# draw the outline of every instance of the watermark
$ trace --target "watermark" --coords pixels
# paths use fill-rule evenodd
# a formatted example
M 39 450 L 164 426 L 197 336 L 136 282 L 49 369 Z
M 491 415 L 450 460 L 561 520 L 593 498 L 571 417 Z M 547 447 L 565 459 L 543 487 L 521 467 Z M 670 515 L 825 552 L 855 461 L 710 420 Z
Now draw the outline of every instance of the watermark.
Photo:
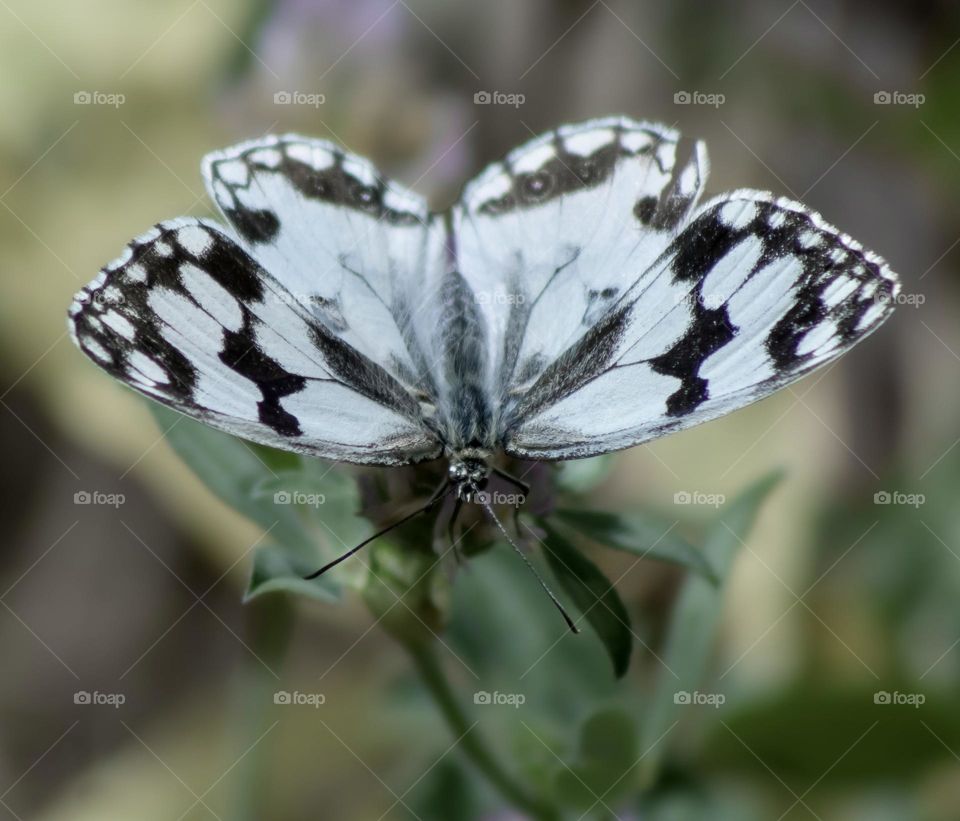
M 73 98 L 74 105 L 87 105 L 110 106 L 118 108 L 126 102 L 126 97 L 123 93 L 81 90 L 74 93 Z
M 298 691 L 289 692 L 291 691 L 280 690 L 275 692 L 273 696 L 273 702 L 277 705 L 306 706 L 310 706 L 316 709 L 325 704 L 326 698 L 324 693 L 305 693 Z
M 326 500 L 324 494 L 316 493 L 306 493 L 299 491 L 295 491 L 279 490 L 274 493 L 273 500 L 274 504 L 283 505 L 299 505 L 317 507 L 324 504 Z
M 873 101 L 875 105 L 905 105 L 917 108 L 925 103 L 926 98 L 924 94 L 920 93 L 912 93 L 900 91 L 890 91 L 882 90 L 876 92 L 873 97 Z
M 75 297 L 76 302 L 84 306 L 94 306 L 102 310 L 107 309 L 113 306 L 125 304 L 126 300 L 125 295 L 118 288 L 109 286 L 92 292 L 86 291 L 81 291 Z
M 699 491 L 679 491 L 674 494 L 673 500 L 675 505 L 686 505 L 709 506 L 718 508 L 725 503 L 727 497 L 723 494 L 713 493 L 706 493 Z
M 316 92 L 290 91 L 281 90 L 274 93 L 273 98 L 274 105 L 312 106 L 310 107 L 318 108 L 324 104 L 326 99 L 324 94 Z
M 125 495 L 121 493 L 104 493 L 100 491 L 90 491 L 82 490 L 76 492 L 73 497 L 73 501 L 75 505 L 95 505 L 110 506 L 118 508 L 125 503 Z
M 497 491 L 479 491 L 475 497 L 478 503 L 493 505 L 509 505 L 518 507 L 524 504 L 526 498 L 524 494 L 516 493 L 505 493 Z
M 488 91 L 483 90 L 475 92 L 473 99 L 475 105 L 508 105 L 517 108 L 524 104 L 526 99 L 524 94 L 518 93 L 509 93 L 498 91 Z
M 126 696 L 121 693 L 104 693 L 97 691 L 76 691 L 73 696 L 73 703 L 79 705 L 106 706 L 111 706 L 118 710 L 126 701 Z
M 875 505 L 901 505 L 910 506 L 917 508 L 925 504 L 926 498 L 924 494 L 920 493 L 905 493 L 898 491 L 889 491 L 883 490 L 875 493 L 873 499 Z
M 718 108 L 725 103 L 726 99 L 725 95 L 721 93 L 710 93 L 698 91 L 691 91 L 682 90 L 675 92 L 673 99 L 675 105 L 705 105 Z
M 721 693 L 705 693 L 697 691 L 678 691 L 674 693 L 674 703 L 678 705 L 703 705 L 718 708 L 722 706 L 726 700 L 726 696 Z
M 684 305 L 689 306 L 691 310 L 694 310 L 694 306 L 700 305 L 707 310 L 716 310 L 722 307 L 726 304 L 728 297 L 719 292 L 702 294 L 698 294 L 685 288 L 681 288 L 674 292 L 671 303 L 675 306 Z
M 897 691 L 878 691 L 874 693 L 873 700 L 875 705 L 890 705 L 899 706 L 904 705 L 918 708 L 925 703 L 926 698 L 923 693 L 904 693 Z
M 878 291 L 874 296 L 874 302 L 878 304 L 885 305 L 892 304 L 898 306 L 906 306 L 918 308 L 925 304 L 926 300 L 925 294 L 919 293 L 909 293 L 901 291 L 894 295 L 888 292 L 882 291 Z
M 526 702 L 526 698 L 524 694 L 520 693 L 504 693 L 497 691 L 478 691 L 474 693 L 474 705 L 483 705 L 512 706 L 517 709 Z
M 485 305 L 522 305 L 526 302 L 526 298 L 524 294 L 520 293 L 479 291 L 475 295 L 475 299 L 478 304 Z

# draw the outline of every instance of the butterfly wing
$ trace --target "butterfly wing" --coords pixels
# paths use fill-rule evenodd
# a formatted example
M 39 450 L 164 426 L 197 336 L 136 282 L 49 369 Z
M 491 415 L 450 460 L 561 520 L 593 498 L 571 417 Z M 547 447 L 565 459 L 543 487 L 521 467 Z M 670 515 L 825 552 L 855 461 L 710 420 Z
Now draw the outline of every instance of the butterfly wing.
M 102 369 L 145 395 L 229 433 L 267 445 L 320 457 L 369 464 L 403 464 L 438 457 L 441 445 L 423 421 L 420 404 L 392 374 L 348 343 L 216 224 L 204 220 L 182 219 L 163 223 L 128 245 L 127 251 L 78 294 L 70 310 L 69 327 L 76 344 Z
M 488 168 L 467 186 L 452 215 L 459 270 L 473 291 L 488 330 L 490 372 L 489 389 L 504 409 L 533 385 L 546 369 L 600 320 L 668 246 L 696 203 L 708 172 L 703 143 L 682 143 L 677 132 L 662 126 L 617 117 L 566 126 L 533 139 Z
M 526 458 L 553 459 L 578 458 L 621 449 L 712 419 L 762 398 L 832 360 L 877 328 L 891 314 L 899 288 L 897 279 L 882 260 L 799 204 L 759 192 L 741 191 L 715 199 L 696 211 L 660 257 L 640 275 L 590 330 L 545 369 L 533 386 L 511 404 L 505 421 L 504 446 L 509 453 Z

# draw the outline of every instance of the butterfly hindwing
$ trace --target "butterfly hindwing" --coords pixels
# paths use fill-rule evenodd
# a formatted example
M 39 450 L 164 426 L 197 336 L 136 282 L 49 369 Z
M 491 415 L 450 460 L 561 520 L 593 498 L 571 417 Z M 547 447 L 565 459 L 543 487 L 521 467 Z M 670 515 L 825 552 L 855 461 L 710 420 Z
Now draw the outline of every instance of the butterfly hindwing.
M 205 220 L 182 219 L 163 223 L 130 244 L 125 253 L 79 293 L 70 311 L 70 330 L 80 348 L 104 370 L 144 394 L 225 431 L 261 443 L 321 457 L 373 464 L 401 464 L 438 456 L 438 439 L 425 427 L 417 400 L 382 367 L 351 347 L 308 312 L 294 296 L 219 227 Z
M 524 458 L 555 459 L 584 457 L 623 448 L 720 416 L 764 397 L 844 353 L 883 322 L 894 308 L 898 286 L 896 277 L 879 258 L 799 204 L 759 192 L 741 191 L 715 199 L 700 208 L 646 274 L 626 292 L 578 343 L 567 349 L 513 405 L 506 422 L 505 449 Z

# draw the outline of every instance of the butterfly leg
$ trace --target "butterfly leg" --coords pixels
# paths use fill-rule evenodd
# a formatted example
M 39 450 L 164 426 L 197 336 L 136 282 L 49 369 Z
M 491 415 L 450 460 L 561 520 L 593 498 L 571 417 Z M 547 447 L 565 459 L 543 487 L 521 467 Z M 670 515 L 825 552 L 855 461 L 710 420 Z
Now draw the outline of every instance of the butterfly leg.
M 492 472 L 509 483 L 521 490 L 524 496 L 528 496 L 531 489 L 530 485 L 522 480 L 514 476 L 508 472 L 498 467 L 493 467 Z

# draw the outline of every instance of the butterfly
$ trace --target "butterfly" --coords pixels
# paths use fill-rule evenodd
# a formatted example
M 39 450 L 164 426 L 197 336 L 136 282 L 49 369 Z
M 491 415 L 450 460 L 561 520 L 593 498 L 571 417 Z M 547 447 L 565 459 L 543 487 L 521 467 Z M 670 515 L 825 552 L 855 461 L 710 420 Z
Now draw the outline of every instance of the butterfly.
M 309 456 L 364 465 L 399 466 L 442 458 L 448 461 L 447 480 L 429 504 L 452 492 L 459 503 L 478 500 L 500 453 L 527 460 L 577 459 L 621 450 L 729 413 L 766 396 L 840 356 L 885 321 L 895 306 L 899 282 L 883 260 L 797 202 L 754 190 L 738 190 L 700 203 L 709 168 L 705 145 L 662 125 L 613 116 L 559 128 L 532 139 L 483 171 L 448 211 L 434 214 L 420 195 L 384 178 L 370 162 L 325 140 L 273 135 L 210 154 L 201 163 L 206 186 L 226 222 L 184 217 L 160 223 L 136 239 L 77 296 L 69 311 L 69 332 L 82 351 L 109 374 L 150 398 L 243 439 Z

